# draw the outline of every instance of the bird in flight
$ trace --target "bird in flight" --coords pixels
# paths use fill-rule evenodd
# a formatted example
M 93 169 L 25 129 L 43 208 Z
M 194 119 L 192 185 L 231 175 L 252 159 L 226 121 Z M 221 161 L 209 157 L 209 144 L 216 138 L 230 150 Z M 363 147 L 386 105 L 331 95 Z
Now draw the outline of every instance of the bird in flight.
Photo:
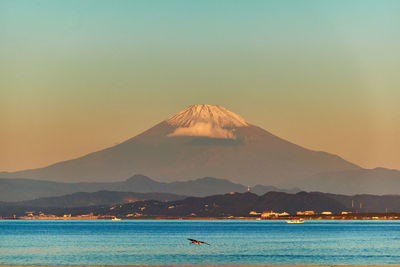
M 199 244 L 197 245 L 204 244 L 209 245 L 211 244 L 201 241 L 200 241 L 193 239 L 188 238 L 189 242 L 190 240 L 192 244 Z

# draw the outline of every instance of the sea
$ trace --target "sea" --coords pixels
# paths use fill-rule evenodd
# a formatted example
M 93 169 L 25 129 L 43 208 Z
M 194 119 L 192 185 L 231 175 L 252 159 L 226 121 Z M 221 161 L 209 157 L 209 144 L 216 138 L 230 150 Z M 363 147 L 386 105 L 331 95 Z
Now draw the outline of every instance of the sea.
M 326 221 L 318 220 L 306 221 L 302 224 L 289 224 L 282 220 L 124 220 L 119 221 L 103 220 L 0 220 L 0 265 L 59 266 L 94 266 L 173 265 L 177 266 L 200 265 L 204 266 L 229 265 L 243 266 L 278 265 L 372 265 L 400 265 L 400 221 Z M 191 244 L 188 238 L 204 241 L 211 245 Z

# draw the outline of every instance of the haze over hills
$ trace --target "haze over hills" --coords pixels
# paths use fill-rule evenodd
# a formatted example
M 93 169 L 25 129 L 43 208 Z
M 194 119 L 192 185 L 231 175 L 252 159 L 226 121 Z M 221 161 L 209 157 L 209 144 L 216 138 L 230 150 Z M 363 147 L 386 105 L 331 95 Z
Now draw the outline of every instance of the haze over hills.
M 234 192 L 244 192 L 248 189 L 244 185 L 233 183 L 227 180 L 208 177 L 193 180 L 167 183 L 154 180 L 142 175 L 136 175 L 124 181 L 104 183 L 89 182 L 85 183 L 65 183 L 39 180 L 23 179 L 0 179 L 0 201 L 20 201 L 29 200 L 46 197 L 55 197 L 80 192 L 93 192 L 105 190 L 110 191 L 144 193 L 168 193 L 177 195 L 196 196 L 204 196 Z M 258 185 L 252 188 L 252 192 L 259 194 L 263 194 L 270 191 L 299 192 L 301 189 L 295 188 L 289 190 L 281 189 L 271 186 Z
M 165 182 L 170 181 L 180 181 L 202 177 L 219 177 L 229 179 L 234 182 L 251 185 L 258 184 L 267 184 L 286 188 L 299 187 L 306 190 L 317 190 L 339 193 L 400 193 L 400 172 L 395 171 L 391 173 L 379 172 L 379 181 L 380 187 L 376 187 L 376 177 L 378 173 L 373 170 L 366 170 L 335 155 L 324 152 L 310 150 L 284 140 L 253 124 L 236 114 L 220 106 L 206 105 L 193 105 L 142 133 L 118 145 L 75 159 L 54 164 L 47 167 L 10 173 L 0 173 L 0 177 L 9 178 L 28 178 L 67 182 L 97 181 L 118 181 L 137 173 L 142 173 Z M 350 188 L 355 191 L 348 192 Z M 362 186 L 356 186 L 361 182 Z
M 31 208 L 39 208 L 58 207 L 69 208 L 78 207 L 99 206 L 119 204 L 128 203 L 143 200 L 172 201 L 185 198 L 187 197 L 168 193 L 143 193 L 127 192 L 105 191 L 98 191 L 96 192 L 79 192 L 71 194 L 55 197 L 37 198 L 39 199 L 15 202 L 7 202 L 0 204 L 4 206 L 23 206 Z

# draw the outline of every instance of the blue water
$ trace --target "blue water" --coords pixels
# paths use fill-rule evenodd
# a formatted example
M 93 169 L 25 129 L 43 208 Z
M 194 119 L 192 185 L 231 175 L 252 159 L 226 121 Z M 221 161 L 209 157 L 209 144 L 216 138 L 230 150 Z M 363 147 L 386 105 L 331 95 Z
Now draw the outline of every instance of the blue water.
M 208 265 L 400 265 L 400 222 L 396 221 L 307 221 L 303 224 L 287 224 L 283 221 L 262 221 L 182 220 L 151 220 L 105 221 L 97 220 L 83 221 L 0 220 L 0 265 Z M 190 244 L 186 237 L 209 242 L 212 246 Z

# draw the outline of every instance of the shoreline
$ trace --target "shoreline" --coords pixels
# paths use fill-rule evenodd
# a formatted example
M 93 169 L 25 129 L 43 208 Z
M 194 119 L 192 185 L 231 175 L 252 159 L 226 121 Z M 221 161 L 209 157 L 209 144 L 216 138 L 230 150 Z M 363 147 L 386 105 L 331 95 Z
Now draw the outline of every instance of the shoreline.
M 316 215 L 286 216 L 266 218 L 262 218 L 253 216 L 239 216 L 217 217 L 203 217 L 181 216 L 141 216 L 135 217 L 115 216 L 124 221 L 131 220 L 244 220 L 277 221 L 296 220 L 301 219 L 305 221 L 318 220 L 367 220 L 371 221 L 388 220 L 400 220 L 400 213 L 381 214 L 371 213 L 366 213 L 366 214 L 328 215 L 322 215 L 318 214 Z M 60 217 L 53 215 L 44 215 L 40 216 L 30 216 L 8 217 L 0 217 L 0 220 L 112 220 L 113 217 L 96 215 L 82 215 L 76 216 Z

